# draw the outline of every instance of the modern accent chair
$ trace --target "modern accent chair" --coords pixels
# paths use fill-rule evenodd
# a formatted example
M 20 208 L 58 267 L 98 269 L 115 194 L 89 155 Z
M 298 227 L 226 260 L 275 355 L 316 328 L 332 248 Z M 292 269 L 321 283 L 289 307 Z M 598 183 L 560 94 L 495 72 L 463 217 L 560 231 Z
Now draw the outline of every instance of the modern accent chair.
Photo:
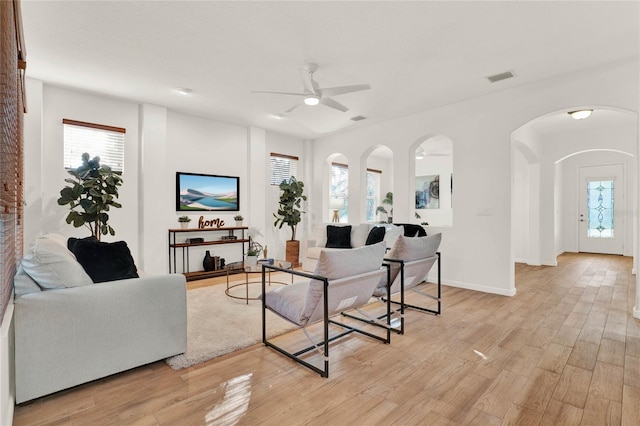
M 402 236 L 398 237 L 383 261 L 390 266 L 390 286 L 384 281 L 379 284 L 374 292 L 374 296 L 387 306 L 391 303 L 398 306 L 391 310 L 387 307 L 387 313 L 377 316 L 373 316 L 359 310 L 358 311 L 364 318 L 345 313 L 343 315 L 376 325 L 387 326 L 380 323 L 380 319 L 387 318 L 387 323 L 393 326 L 392 330 L 400 334 L 404 334 L 404 317 L 405 309 L 409 308 L 437 315 L 441 315 L 441 253 L 437 251 L 441 242 L 441 233 L 420 237 L 410 237 Z M 405 297 L 407 290 L 421 295 L 436 302 L 434 307 L 419 306 L 407 303 Z M 430 292 L 426 292 L 427 283 L 418 287 L 418 285 L 424 282 L 428 273 L 436 262 L 438 266 L 436 288 Z
M 332 318 L 344 311 L 361 307 L 369 302 L 375 289 L 383 282 L 389 283 L 390 268 L 382 266 L 386 245 L 383 242 L 354 249 L 322 252 L 314 274 L 289 270 L 265 264 L 262 275 L 262 303 L 263 343 L 325 377 L 329 377 L 329 343 L 352 332 L 356 332 L 386 343 L 390 343 L 390 333 L 388 328 L 384 337 L 368 332 Z M 267 311 L 271 311 L 280 317 L 300 327 L 312 345 L 293 352 L 282 347 L 267 339 Z M 266 270 L 273 270 L 306 278 L 307 280 L 284 286 L 265 292 Z M 316 323 L 323 323 L 322 339 L 313 339 L 307 327 Z M 315 350 L 321 355 L 320 367 L 313 364 L 309 357 L 304 360 L 303 355 Z M 329 325 L 338 327 L 339 333 L 330 335 Z

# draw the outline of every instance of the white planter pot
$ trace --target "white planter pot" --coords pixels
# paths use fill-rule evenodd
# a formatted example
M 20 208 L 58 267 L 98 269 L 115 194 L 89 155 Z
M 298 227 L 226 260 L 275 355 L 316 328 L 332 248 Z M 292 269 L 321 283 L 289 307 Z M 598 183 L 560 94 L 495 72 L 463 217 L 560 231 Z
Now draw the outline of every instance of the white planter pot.
M 235 221 L 236 228 L 237 227 L 242 227 L 243 225 L 243 221 Z
M 180 222 L 180 225 L 181 229 L 188 229 L 189 223 L 187 222 Z
M 257 262 L 258 258 L 257 256 L 246 256 L 245 265 L 248 266 L 254 267 L 257 266 Z

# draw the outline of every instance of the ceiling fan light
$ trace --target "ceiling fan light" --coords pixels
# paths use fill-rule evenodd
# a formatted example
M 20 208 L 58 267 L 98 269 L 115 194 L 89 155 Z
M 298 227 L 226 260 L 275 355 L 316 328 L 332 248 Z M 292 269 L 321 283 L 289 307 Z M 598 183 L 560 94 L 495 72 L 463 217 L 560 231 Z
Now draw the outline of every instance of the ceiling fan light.
M 419 160 L 424 158 L 425 156 L 425 152 L 422 147 L 421 147 L 417 149 L 415 155 L 415 159 Z
M 573 118 L 577 120 L 585 119 L 589 117 L 593 111 L 592 109 L 583 109 L 585 110 L 581 110 L 571 111 L 567 113 Z
M 305 105 L 311 106 L 315 106 L 319 104 L 320 101 L 320 97 L 314 94 L 309 94 L 304 97 L 304 101 Z

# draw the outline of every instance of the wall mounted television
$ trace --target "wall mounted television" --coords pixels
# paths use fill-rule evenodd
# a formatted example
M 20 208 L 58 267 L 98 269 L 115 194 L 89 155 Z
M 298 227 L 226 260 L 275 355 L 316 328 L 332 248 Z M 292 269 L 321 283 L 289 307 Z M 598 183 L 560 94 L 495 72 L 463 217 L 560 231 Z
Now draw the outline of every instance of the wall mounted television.
M 240 207 L 240 177 L 178 172 L 176 174 L 176 211 L 184 212 L 187 211 L 239 211 Z

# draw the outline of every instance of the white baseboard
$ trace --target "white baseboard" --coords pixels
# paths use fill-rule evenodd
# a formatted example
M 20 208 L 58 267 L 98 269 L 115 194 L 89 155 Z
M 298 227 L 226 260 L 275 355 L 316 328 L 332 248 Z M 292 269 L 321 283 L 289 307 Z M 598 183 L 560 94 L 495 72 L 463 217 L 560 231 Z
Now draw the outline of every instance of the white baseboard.
M 557 267 L 557 260 L 555 259 L 551 260 L 545 260 L 540 263 L 545 266 L 550 266 Z
M 516 296 L 516 289 L 507 290 L 507 289 L 486 286 L 482 285 L 442 279 L 442 285 L 445 286 L 461 288 L 476 291 L 487 293 L 496 294 L 506 296 Z M 437 275 L 433 275 L 429 274 L 427 278 L 429 282 L 437 282 Z
M 11 426 L 13 419 L 15 398 L 14 387 L 15 378 L 14 377 L 14 337 L 13 320 L 13 294 L 10 298 L 11 301 L 5 311 L 0 330 L 0 425 L 7 426 Z

